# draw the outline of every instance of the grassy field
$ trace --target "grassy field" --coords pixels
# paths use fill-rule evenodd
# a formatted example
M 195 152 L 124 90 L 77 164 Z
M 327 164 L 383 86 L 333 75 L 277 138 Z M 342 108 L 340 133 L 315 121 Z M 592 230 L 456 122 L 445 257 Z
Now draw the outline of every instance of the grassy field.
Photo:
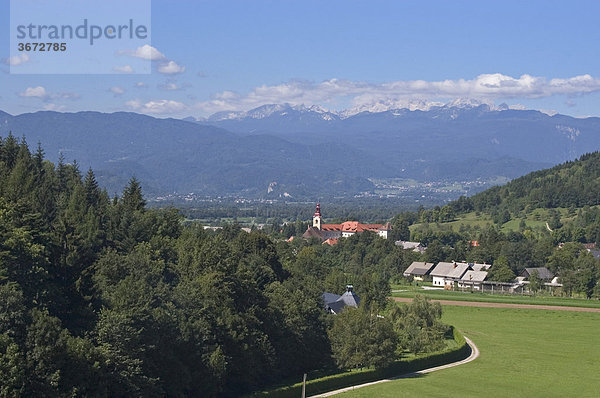
M 472 363 L 436 372 L 416 378 L 399 380 L 364 388 L 338 395 L 346 398 L 395 397 L 594 397 L 599 397 L 600 373 L 600 336 L 597 329 L 600 324 L 600 314 L 535 310 L 482 308 L 469 308 L 444 306 L 444 321 L 457 327 L 479 347 L 482 355 Z
M 546 222 L 551 220 L 549 209 L 535 209 L 522 217 L 515 217 L 506 223 L 502 224 L 501 231 L 505 233 L 513 231 L 519 231 L 521 221 L 525 222 L 525 227 L 539 232 L 546 231 Z M 458 233 L 462 227 L 472 228 L 477 227 L 481 230 L 495 224 L 489 214 L 483 213 L 470 212 L 459 215 L 455 221 L 438 224 L 432 223 L 428 225 L 435 230 L 436 226 L 439 228 L 449 228 Z M 561 208 L 554 209 L 560 213 L 561 222 L 565 223 L 573 219 L 575 215 L 569 214 L 569 209 Z M 410 226 L 410 231 L 413 232 L 424 225 L 416 223 Z
M 462 215 L 455 221 L 439 224 L 445 228 L 452 228 L 453 231 L 459 232 L 461 226 L 466 226 L 473 227 L 477 226 L 483 229 L 493 224 L 492 218 L 487 215 L 482 213 L 477 216 L 475 212 L 471 212 Z M 409 227 L 411 232 L 413 232 L 424 224 L 414 224 Z M 435 225 L 434 223 L 429 225 Z
M 395 292 L 391 294 L 395 297 L 406 297 L 411 298 L 418 294 L 423 294 L 433 299 L 482 302 L 522 304 L 548 305 L 578 307 L 600 308 L 600 300 L 589 300 L 582 298 L 571 298 L 563 297 L 541 296 L 539 295 L 534 297 L 530 296 L 514 295 L 494 295 L 485 293 L 437 290 L 430 290 L 426 291 L 412 287 L 400 286 L 397 285 L 392 288 L 395 290 L 407 290 L 409 291 Z

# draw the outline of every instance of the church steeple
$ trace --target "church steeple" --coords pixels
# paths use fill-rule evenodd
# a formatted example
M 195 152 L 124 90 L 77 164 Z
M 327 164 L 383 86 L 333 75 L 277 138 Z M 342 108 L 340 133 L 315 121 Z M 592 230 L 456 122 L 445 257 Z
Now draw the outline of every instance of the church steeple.
M 322 219 L 320 209 L 320 205 L 321 204 L 317 203 L 315 212 L 313 216 L 313 227 L 318 229 L 320 230 L 321 229 Z

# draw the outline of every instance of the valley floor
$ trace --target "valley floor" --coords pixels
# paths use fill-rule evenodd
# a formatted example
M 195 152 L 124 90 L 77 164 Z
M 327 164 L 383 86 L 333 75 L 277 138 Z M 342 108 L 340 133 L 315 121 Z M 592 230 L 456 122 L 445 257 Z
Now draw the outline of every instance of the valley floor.
M 600 366 L 596 359 L 600 356 L 600 338 L 597 333 L 597 326 L 600 322 L 600 313 L 590 313 L 513 308 L 490 308 L 455 306 L 443 306 L 443 321 L 457 327 L 478 346 L 481 352 L 477 360 L 462 366 L 428 374 L 417 378 L 403 379 L 342 393 L 339 397 L 355 398 L 380 397 L 479 397 L 483 395 L 490 397 L 523 396 L 528 397 L 597 397 Z

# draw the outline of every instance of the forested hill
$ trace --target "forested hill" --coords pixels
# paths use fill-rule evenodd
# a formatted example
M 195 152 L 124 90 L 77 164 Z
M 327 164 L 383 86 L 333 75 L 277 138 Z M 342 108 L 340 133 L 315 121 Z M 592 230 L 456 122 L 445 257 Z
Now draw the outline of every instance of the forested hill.
M 294 280 L 282 267 L 273 242 L 259 233 L 247 234 L 232 226 L 216 236 L 206 234 L 201 227 L 183 228 L 177 210 L 146 210 L 139 183 L 134 178 L 119 198 L 111 199 L 100 189 L 91 170 L 83 177 L 77 167 L 60 162 L 56 166 L 44 159 L 42 150 L 32 154 L 26 145 L 10 137 L 0 140 L 0 397 L 208 397 L 237 395 L 292 374 L 296 375 L 328 362 L 329 347 L 321 307 L 321 290 Z
M 92 169 L 83 175 L 76 164 L 52 163 L 45 159 L 41 148 L 32 154 L 25 142 L 10 136 L 0 140 L 0 397 L 237 397 L 313 370 L 335 371 L 354 367 L 385 366 L 396 358 L 396 346 L 414 353 L 442 348 L 446 328 L 437 321 L 442 314 L 432 306 L 435 323 L 420 326 L 420 333 L 406 332 L 402 325 L 424 306 L 373 320 L 371 314 L 387 305 L 390 275 L 398 275 L 414 260 L 390 240 L 384 240 L 371 233 L 356 235 L 333 247 L 300 239 L 275 241 L 261 231 L 243 232 L 238 225 L 227 225 L 214 234 L 195 224 L 185 225 L 177 209 L 147 209 L 139 182 L 133 177 L 121 196 L 112 198 L 100 188 Z M 329 318 L 323 309 L 323 291 L 342 293 L 347 282 L 354 284 L 362 306 L 352 317 Z
M 488 212 L 508 211 L 512 213 L 539 208 L 580 207 L 596 205 L 600 204 L 600 151 L 583 155 L 577 160 L 564 163 L 551 168 L 530 173 L 514 180 L 503 186 L 494 187 L 469 198 L 462 198 L 449 204 L 456 212 L 465 212 L 474 210 Z

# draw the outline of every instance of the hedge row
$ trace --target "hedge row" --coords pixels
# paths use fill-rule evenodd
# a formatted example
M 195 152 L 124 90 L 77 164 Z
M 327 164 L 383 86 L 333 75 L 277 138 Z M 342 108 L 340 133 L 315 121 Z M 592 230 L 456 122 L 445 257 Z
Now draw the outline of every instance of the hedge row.
M 446 350 L 430 353 L 411 359 L 396 361 L 386 368 L 380 369 L 368 369 L 356 371 L 340 373 L 308 381 L 306 384 L 306 396 L 311 396 L 317 394 L 342 388 L 397 376 L 458 361 L 467 358 L 470 354 L 470 348 L 461 334 L 454 328 L 452 328 L 453 337 L 458 346 Z M 253 393 L 247 398 L 297 398 L 301 396 L 302 383 L 298 383 L 293 385 L 279 388 L 274 390 Z

